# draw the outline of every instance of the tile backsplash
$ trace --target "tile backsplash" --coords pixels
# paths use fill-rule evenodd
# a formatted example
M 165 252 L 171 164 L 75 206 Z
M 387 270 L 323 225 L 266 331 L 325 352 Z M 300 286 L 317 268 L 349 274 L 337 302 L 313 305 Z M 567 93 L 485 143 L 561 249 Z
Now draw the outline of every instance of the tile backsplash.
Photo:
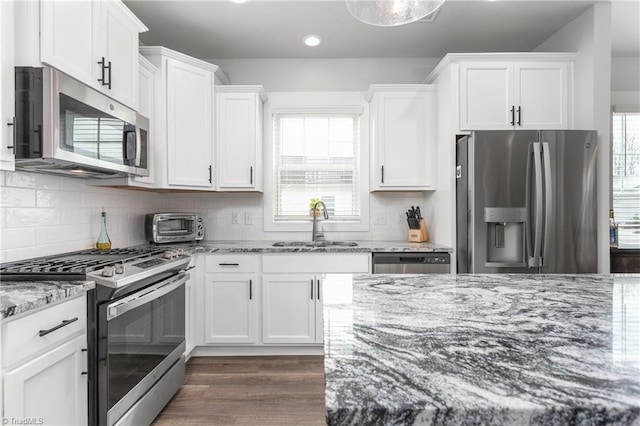
M 36 173 L 0 171 L 0 262 L 4 262 L 94 247 L 100 228 L 100 212 L 103 206 L 107 214 L 108 232 L 114 247 L 124 247 L 144 243 L 144 214 L 162 211 L 189 211 L 203 214 L 207 240 L 252 240 L 311 239 L 311 223 L 308 232 L 263 232 L 263 195 L 254 193 L 162 193 L 91 186 L 85 180 Z M 425 205 L 425 196 L 420 192 L 369 193 L 370 226 L 367 232 L 327 232 L 328 239 L 387 240 L 407 240 L 407 229 L 405 211 L 412 205 Z

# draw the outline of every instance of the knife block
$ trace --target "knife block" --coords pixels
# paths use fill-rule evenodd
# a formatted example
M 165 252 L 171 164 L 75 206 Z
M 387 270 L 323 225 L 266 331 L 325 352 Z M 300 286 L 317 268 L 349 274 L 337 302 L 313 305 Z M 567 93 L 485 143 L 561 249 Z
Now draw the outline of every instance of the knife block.
M 427 242 L 429 237 L 428 232 L 424 218 L 420 219 L 420 229 L 409 229 L 408 238 L 408 242 Z

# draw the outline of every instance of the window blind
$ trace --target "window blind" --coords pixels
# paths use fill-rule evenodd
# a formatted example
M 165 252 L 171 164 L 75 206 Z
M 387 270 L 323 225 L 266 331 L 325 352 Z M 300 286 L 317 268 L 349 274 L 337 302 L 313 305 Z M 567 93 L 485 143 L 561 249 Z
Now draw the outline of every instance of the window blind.
M 331 220 L 344 221 L 357 221 L 360 216 L 360 202 L 359 185 L 360 179 L 359 148 L 359 122 L 357 114 L 345 113 L 311 113 L 305 114 L 285 113 L 273 115 L 275 188 L 274 193 L 274 221 L 281 221 L 308 219 L 310 215 L 310 198 L 319 198 L 326 204 Z
M 640 113 L 614 113 L 612 121 L 612 188 L 613 207 L 616 221 L 619 225 L 619 246 L 633 246 L 640 247 Z

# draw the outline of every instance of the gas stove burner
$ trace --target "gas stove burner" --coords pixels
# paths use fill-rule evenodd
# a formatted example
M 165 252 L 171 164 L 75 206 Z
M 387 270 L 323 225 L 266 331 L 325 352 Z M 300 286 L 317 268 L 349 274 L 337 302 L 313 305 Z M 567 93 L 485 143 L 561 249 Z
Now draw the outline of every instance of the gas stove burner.
M 0 265 L 0 275 L 5 280 L 18 280 L 47 279 L 64 280 L 83 279 L 88 273 L 100 270 L 108 266 L 140 259 L 156 256 L 164 256 L 168 252 L 166 248 L 150 247 L 135 247 L 131 248 L 119 248 L 106 250 L 90 249 L 56 255 L 5 263 Z

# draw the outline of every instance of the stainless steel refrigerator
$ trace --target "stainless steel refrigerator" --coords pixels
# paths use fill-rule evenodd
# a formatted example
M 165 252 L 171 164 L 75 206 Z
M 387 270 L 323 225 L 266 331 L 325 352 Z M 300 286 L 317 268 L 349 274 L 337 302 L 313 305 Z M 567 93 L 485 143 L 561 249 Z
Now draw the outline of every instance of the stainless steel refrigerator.
M 597 140 L 595 131 L 572 130 L 560 131 L 538 130 L 518 130 L 514 131 L 476 131 L 467 136 L 459 137 L 456 143 L 457 255 L 457 272 L 462 273 L 597 273 L 596 174 Z

